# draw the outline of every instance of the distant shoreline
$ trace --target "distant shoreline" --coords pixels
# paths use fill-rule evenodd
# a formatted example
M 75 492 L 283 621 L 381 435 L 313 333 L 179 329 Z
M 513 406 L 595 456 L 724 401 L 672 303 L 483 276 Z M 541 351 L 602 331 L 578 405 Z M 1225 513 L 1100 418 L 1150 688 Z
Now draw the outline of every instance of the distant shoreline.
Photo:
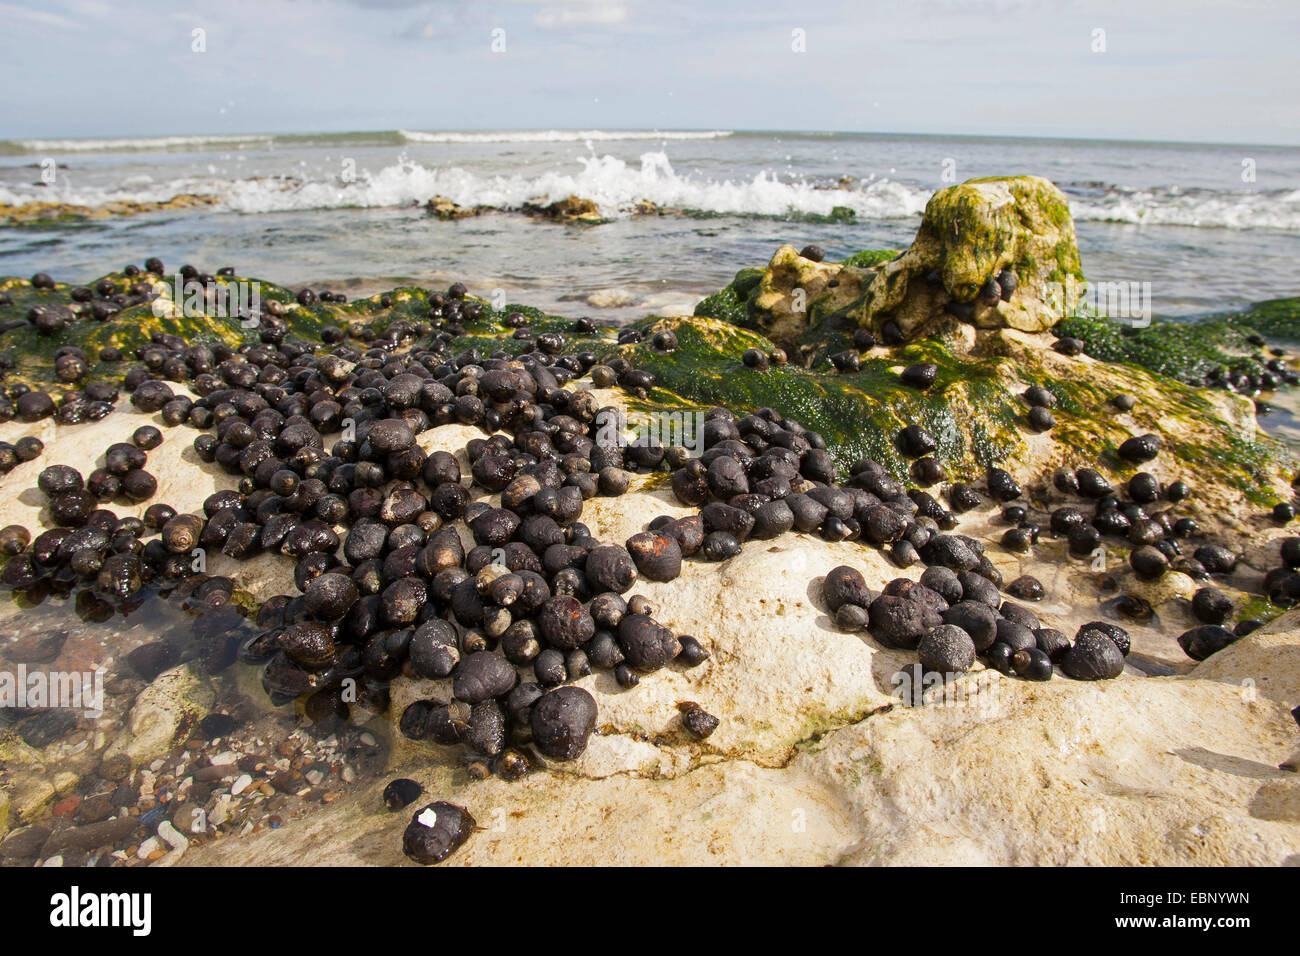
M 601 129 L 575 128 L 420 130 L 400 127 L 392 130 L 210 132 L 117 134 L 98 136 L 56 135 L 0 138 L 0 157 L 46 153 L 125 152 L 198 149 L 220 146 L 263 145 L 278 142 L 294 146 L 359 144 L 394 145 L 551 142 L 689 140 L 774 137 L 796 139 L 852 138 L 865 139 L 919 138 L 946 141 L 1095 144 L 1168 147 L 1244 147 L 1273 150 L 1294 150 L 1300 143 L 1217 142 L 1205 140 L 1175 140 L 1005 134 L 942 133 L 894 131 L 674 129 L 644 128 Z

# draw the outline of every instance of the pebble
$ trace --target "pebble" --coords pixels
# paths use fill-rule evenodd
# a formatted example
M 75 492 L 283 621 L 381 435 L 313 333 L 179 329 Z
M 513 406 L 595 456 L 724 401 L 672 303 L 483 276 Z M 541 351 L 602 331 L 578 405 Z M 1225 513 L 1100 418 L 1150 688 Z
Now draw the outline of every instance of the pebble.
M 190 802 L 185 802 L 177 806 L 173 811 L 169 825 L 181 832 L 187 832 L 193 834 L 206 832 L 205 819 L 206 815 L 198 804 Z
M 719 725 L 719 718 L 707 712 L 697 704 L 689 702 L 677 705 L 681 711 L 683 724 L 688 731 L 698 739 L 704 739 L 711 735 Z

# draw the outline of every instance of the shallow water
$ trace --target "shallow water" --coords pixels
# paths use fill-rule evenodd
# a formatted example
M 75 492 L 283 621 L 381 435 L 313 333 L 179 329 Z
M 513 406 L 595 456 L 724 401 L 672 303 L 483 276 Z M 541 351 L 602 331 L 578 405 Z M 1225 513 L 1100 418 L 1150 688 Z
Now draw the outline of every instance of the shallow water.
M 333 717 L 314 723 L 301 719 L 292 703 L 277 706 L 261 687 L 260 668 L 237 659 L 241 646 L 259 631 L 230 607 L 181 599 L 184 588 L 148 589 L 117 607 L 82 588 L 45 588 L 0 598 L 0 675 L 28 681 L 25 698 L 0 707 L 0 734 L 7 734 L 0 779 L 15 808 L 52 790 L 51 812 L 34 817 L 36 825 L 53 831 L 53 842 L 42 858 L 70 865 L 142 865 L 163 858 L 170 846 L 124 823 L 120 834 L 104 819 L 113 813 L 153 829 L 165 818 L 191 842 L 280 825 L 315 804 L 331 802 L 383 771 L 387 754 L 386 732 L 373 713 L 357 707 L 350 722 Z M 147 736 L 155 723 L 172 727 L 166 715 L 181 698 L 167 691 L 181 663 L 193 674 L 194 688 L 186 693 L 202 700 L 211 714 L 195 723 L 187 716 L 176 722 L 175 742 L 133 769 L 118 754 L 133 738 Z M 51 688 L 45 700 L 34 698 L 37 687 Z M 30 861 L 6 855 L 6 866 Z M 56 689 L 78 687 L 81 697 Z

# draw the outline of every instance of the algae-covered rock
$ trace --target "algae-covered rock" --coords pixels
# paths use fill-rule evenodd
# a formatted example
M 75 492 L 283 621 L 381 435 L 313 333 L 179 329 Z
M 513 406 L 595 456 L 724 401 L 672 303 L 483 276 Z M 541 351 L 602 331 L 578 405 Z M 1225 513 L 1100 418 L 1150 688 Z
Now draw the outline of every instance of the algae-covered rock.
M 484 211 L 485 207 L 479 206 L 465 208 L 444 196 L 438 195 L 426 201 L 424 208 L 429 213 L 440 220 L 447 221 L 478 216 Z
M 529 215 L 553 221 L 572 224 L 597 224 L 605 222 L 595 201 L 574 195 L 570 195 L 562 199 L 543 205 L 536 203 L 524 203 L 521 210 Z
M 930 200 L 913 243 L 900 258 L 884 265 L 861 299 L 849 312 L 860 324 L 878 331 L 892 320 L 906 339 L 925 332 L 945 310 L 982 328 L 1008 327 L 1023 331 L 1045 331 L 1071 309 L 1083 289 L 1083 275 L 1066 197 L 1055 185 L 1037 176 L 1016 177 L 977 179 L 939 191 Z
M 880 352 L 863 357 L 859 371 L 840 375 L 825 363 L 811 370 L 792 363 L 759 371 L 745 366 L 741 357 L 748 348 L 771 351 L 774 343 L 758 334 L 721 321 L 697 317 L 651 318 L 633 326 L 646 332 L 646 341 L 623 346 L 619 351 L 637 366 L 653 372 L 659 382 L 649 399 L 664 406 L 707 408 L 717 404 L 744 411 L 771 407 L 824 435 L 830 455 L 844 475 L 859 458 L 874 458 L 902 478 L 907 465 L 894 444 L 894 435 L 907 424 L 918 421 L 935 436 L 953 473 L 979 474 L 983 464 L 1003 460 L 1021 448 L 1023 440 L 1016 423 L 1020 401 L 1000 378 L 1003 364 L 997 360 L 976 364 L 963 361 L 948 343 L 932 340 L 914 343 L 893 353 Z M 903 366 L 932 361 L 941 368 L 934 386 L 923 392 L 903 384 L 897 373 Z M 647 344 L 656 331 L 674 330 L 680 346 L 671 354 L 658 353 Z
M 898 250 L 867 250 L 856 253 L 840 262 L 814 261 L 799 254 L 791 244 L 777 249 L 766 269 L 749 268 L 741 270 L 727 287 L 701 301 L 693 311 L 696 316 L 717 319 L 757 331 L 795 356 L 813 352 L 831 333 L 822 323 L 860 299 L 881 265 L 898 257 Z
M 874 272 L 860 267 L 831 262 L 818 262 L 804 257 L 789 244 L 778 249 L 760 279 L 750 303 L 751 326 L 784 347 L 789 347 L 811 325 L 815 325 L 828 315 L 857 300 L 874 277 Z
M 1263 301 L 1242 312 L 1184 321 L 1155 320 L 1142 328 L 1122 319 L 1086 312 L 1065 318 L 1053 329 L 1057 335 L 1080 339 L 1085 354 L 1107 362 L 1132 364 L 1191 384 L 1227 384 L 1233 375 L 1257 376 L 1266 370 L 1260 366 L 1269 359 L 1261 352 L 1259 335 L 1286 340 L 1300 339 L 1300 299 L 1292 298 Z M 1287 376 L 1275 374 L 1275 382 Z
M 1225 320 L 1237 326 L 1248 328 L 1269 337 L 1291 341 L 1300 341 L 1300 297 L 1289 297 L 1258 302 L 1242 312 L 1232 314 Z
M 159 675 L 136 699 L 126 719 L 126 731 L 105 751 L 105 760 L 119 753 L 126 755 L 136 767 L 165 753 L 211 709 L 215 696 L 211 688 L 201 681 L 187 665 L 181 665 Z
M 932 331 L 948 316 L 980 327 L 1043 331 L 1073 310 L 1085 287 L 1072 221 L 1064 194 L 1049 181 L 1035 176 L 974 179 L 940 191 L 931 198 L 913 243 L 902 255 L 879 251 L 863 252 L 837 263 L 806 260 L 790 245 L 779 248 L 753 288 L 738 278 L 728 289 L 699 303 L 695 314 L 730 321 L 760 331 L 790 352 L 797 341 L 805 353 L 817 351 L 807 340 L 828 317 L 841 315 L 883 337 L 886 325 L 893 323 L 904 340 Z
M 622 346 L 619 351 L 637 366 L 653 372 L 659 382 L 640 409 L 657 407 L 706 409 L 718 404 L 744 412 L 768 406 L 820 433 L 843 478 L 856 460 L 871 457 L 905 480 L 908 464 L 895 445 L 895 435 L 906 425 L 919 424 L 935 437 L 949 480 L 980 481 L 989 465 L 1005 466 L 1024 478 L 1064 465 L 1076 467 L 1100 461 L 1126 475 L 1134 469 L 1119 458 L 1117 448 L 1133 434 L 1157 433 L 1165 451 L 1153 467 L 1163 480 L 1194 477 L 1200 497 L 1232 512 L 1245 500 L 1259 504 L 1285 497 L 1292 461 L 1282 444 L 1259 431 L 1250 400 L 1225 391 L 1192 386 L 1141 368 L 1061 355 L 1051 349 L 1051 335 L 1001 330 L 974 342 L 974 329 L 954 322 L 943 338 L 923 338 L 892 349 L 863 352 L 858 372 L 839 373 L 822 359 L 810 369 L 791 364 L 756 370 L 741 361 L 747 348 L 770 351 L 774 344 L 755 332 L 703 317 L 653 317 L 633 326 L 646 333 L 645 341 Z M 1057 398 L 1057 424 L 1050 434 L 1037 435 L 1026 426 L 1028 408 L 1021 395 L 1029 384 L 1044 384 Z M 935 383 L 923 391 L 905 385 L 898 376 L 903 366 L 933 362 L 938 368 Z M 658 353 L 648 344 L 655 331 L 674 330 L 680 346 L 671 354 Z M 1124 391 L 1139 396 L 1137 408 L 1123 415 L 1108 404 L 1109 397 Z
M 32 201 L 16 205 L 0 204 L 0 225 L 10 226 L 35 224 L 40 225 L 80 222 L 118 216 L 132 216 L 150 212 L 177 210 L 215 205 L 220 200 L 214 195 L 182 193 L 163 201 L 137 200 L 114 200 L 95 206 L 54 202 Z

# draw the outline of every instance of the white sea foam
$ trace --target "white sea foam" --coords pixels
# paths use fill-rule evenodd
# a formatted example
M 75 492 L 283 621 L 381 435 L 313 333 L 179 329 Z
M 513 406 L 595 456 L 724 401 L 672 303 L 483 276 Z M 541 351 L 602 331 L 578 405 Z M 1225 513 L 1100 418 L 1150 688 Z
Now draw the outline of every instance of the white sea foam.
M 1070 205 L 1075 220 L 1120 222 L 1144 225 L 1169 225 L 1206 228 L 1300 230 L 1300 191 L 1224 191 L 1201 189 L 1186 192 L 1173 188 L 1152 190 L 1109 190 L 1101 197 L 1071 198 Z
M 609 155 L 579 158 L 577 170 L 551 170 L 532 177 L 517 175 L 483 175 L 458 167 L 430 167 L 408 160 L 359 177 L 354 183 L 246 181 L 232 184 L 223 198 L 231 209 L 251 213 L 313 208 L 402 206 L 441 195 L 464 207 L 480 205 L 509 209 L 528 203 L 553 201 L 572 194 L 594 200 L 606 216 L 617 216 L 646 199 L 661 206 L 705 212 L 771 216 L 798 214 L 829 215 L 836 206 L 849 206 L 862 218 L 907 218 L 922 212 L 928 193 L 883 179 L 854 189 L 825 189 L 801 180 L 785 180 L 763 171 L 746 180 L 718 180 L 677 173 L 663 151 L 643 153 L 634 164 Z
M 415 131 L 402 129 L 398 133 L 412 143 L 425 143 L 469 144 L 478 143 L 545 143 L 635 141 L 712 140 L 732 136 L 734 131 L 724 130 L 696 131 L 597 130 L 475 131 Z
M 19 141 L 18 145 L 29 153 L 141 151 L 182 148 L 191 148 L 215 145 L 269 144 L 273 137 L 266 135 L 214 135 L 142 137 L 95 139 L 36 139 Z
M 594 153 L 535 175 L 490 174 L 461 166 L 430 166 L 405 158 L 373 171 L 360 169 L 354 182 L 303 172 L 301 177 L 232 180 L 220 175 L 154 181 L 142 174 L 108 187 L 62 177 L 53 187 L 14 182 L 0 188 L 0 203 L 15 204 L 36 200 L 95 206 L 114 200 L 164 201 L 179 193 L 213 194 L 227 210 L 250 214 L 319 209 L 401 207 L 443 196 L 464 207 L 520 208 L 526 203 L 546 203 L 574 195 L 594 200 L 607 218 L 630 214 L 642 199 L 672 209 L 711 214 L 766 216 L 831 215 L 836 206 L 852 209 L 859 220 L 899 220 L 919 217 L 932 193 L 929 188 L 888 179 L 870 179 L 847 186 L 759 172 L 747 178 L 723 179 L 676 171 L 664 150 L 645 151 L 636 162 Z M 1300 231 L 1300 190 L 1137 190 L 1109 187 L 1069 198 L 1075 220 L 1213 228 Z

